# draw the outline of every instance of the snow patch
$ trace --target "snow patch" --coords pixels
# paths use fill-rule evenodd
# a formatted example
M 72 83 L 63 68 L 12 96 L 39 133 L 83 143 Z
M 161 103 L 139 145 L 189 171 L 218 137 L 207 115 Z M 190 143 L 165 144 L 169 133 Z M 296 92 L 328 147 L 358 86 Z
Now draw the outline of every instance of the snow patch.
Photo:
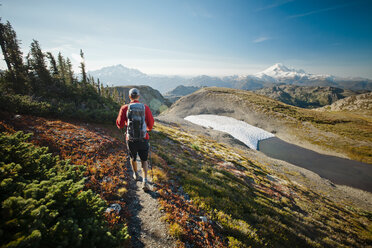
M 184 118 L 184 119 L 200 126 L 209 127 L 219 131 L 225 132 L 229 134 L 242 142 L 252 149 L 257 150 L 258 141 L 269 138 L 274 137 L 273 134 L 264 130 L 248 124 L 246 122 L 235 119 L 231 117 L 222 116 L 214 115 L 191 115 Z

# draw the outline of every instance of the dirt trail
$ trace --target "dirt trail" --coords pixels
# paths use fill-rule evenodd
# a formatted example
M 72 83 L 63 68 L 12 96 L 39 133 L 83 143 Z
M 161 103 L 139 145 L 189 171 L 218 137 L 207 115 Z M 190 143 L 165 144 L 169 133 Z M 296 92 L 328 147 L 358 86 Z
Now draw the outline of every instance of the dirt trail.
M 167 223 L 161 220 L 162 214 L 159 209 L 159 204 L 157 199 L 158 193 L 152 190 L 153 186 L 151 182 L 151 176 L 149 176 L 150 192 L 144 192 L 142 188 L 142 181 L 135 181 L 132 177 L 128 183 L 128 189 L 129 191 L 126 198 L 128 209 L 131 215 L 129 222 L 129 232 L 132 238 L 132 247 L 136 248 L 149 247 L 154 248 L 159 247 L 176 247 L 176 241 L 168 233 Z M 127 165 L 132 176 L 132 171 L 128 161 Z M 139 171 L 139 175 L 141 175 L 141 171 Z

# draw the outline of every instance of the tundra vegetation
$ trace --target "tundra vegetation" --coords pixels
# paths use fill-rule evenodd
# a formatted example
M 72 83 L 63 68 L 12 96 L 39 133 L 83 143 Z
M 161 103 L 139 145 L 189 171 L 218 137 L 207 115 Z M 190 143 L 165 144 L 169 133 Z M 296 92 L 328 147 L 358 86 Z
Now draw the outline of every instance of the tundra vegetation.
M 156 123 L 155 131 L 151 134 L 153 149 L 153 162 L 156 168 L 155 179 L 159 185 L 162 207 L 167 213 L 165 220 L 169 222 L 171 227 L 171 233 L 186 244 L 196 242 L 193 237 L 199 234 L 198 244 L 204 247 L 215 247 L 228 245 L 230 247 L 365 247 L 372 244 L 372 213 L 358 208 L 347 202 L 336 202 L 325 192 L 316 192 L 294 181 L 289 180 L 286 174 L 277 174 L 265 165 L 246 156 L 243 151 L 215 141 L 201 135 L 191 135 L 177 125 L 162 124 Z M 201 215 L 205 217 L 205 221 L 196 221 Z

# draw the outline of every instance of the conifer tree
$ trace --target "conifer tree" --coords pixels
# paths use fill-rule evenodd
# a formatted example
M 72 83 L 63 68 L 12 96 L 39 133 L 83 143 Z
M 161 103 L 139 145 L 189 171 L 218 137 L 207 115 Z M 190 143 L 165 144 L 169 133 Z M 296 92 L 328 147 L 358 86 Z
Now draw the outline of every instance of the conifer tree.
M 105 97 L 105 89 L 103 84 L 102 82 L 100 86 L 101 90 L 100 88 L 101 96 Z
M 0 110 L 4 110 L 8 112 L 34 114 L 40 116 L 63 116 L 104 122 L 117 114 L 112 111 L 117 105 L 111 98 L 111 95 L 107 85 L 106 89 L 100 81 L 96 83 L 94 78 L 86 74 L 83 50 L 80 51 L 82 60 L 81 65 L 83 77 L 81 86 L 77 84 L 78 80 L 74 74 L 71 62 L 69 58 L 64 58 L 59 52 L 57 60 L 50 52 L 44 53 L 41 49 L 39 43 L 35 40 L 31 43 L 29 52 L 24 63 L 23 58 L 16 35 L 9 22 L 3 24 L 0 17 L 0 44 L 8 70 L 0 74 Z M 82 110 L 79 106 L 85 106 Z
M 74 75 L 72 67 L 72 64 L 69 58 L 67 58 L 66 61 L 66 67 L 67 67 L 66 71 L 67 75 L 66 82 L 69 84 L 74 84 L 75 82 Z
M 95 81 L 93 76 L 89 75 L 88 79 L 89 77 L 88 83 L 89 81 L 89 85 L 90 84 L 95 88 L 96 88 Z
M 82 60 L 80 65 L 82 76 L 82 83 L 85 84 L 87 83 L 87 78 L 86 71 L 85 67 L 84 54 L 81 48 L 80 53 L 80 55 Z
M 57 66 L 59 74 L 59 79 L 61 80 L 65 83 L 67 83 L 68 80 L 67 79 L 66 61 L 65 60 L 61 54 L 61 52 L 59 52 L 58 55 L 58 66 Z
M 39 84 L 46 90 L 48 90 L 43 87 L 47 87 L 52 83 L 52 79 L 46 65 L 45 59 L 45 55 L 43 53 L 37 40 L 33 40 L 31 44 L 30 54 L 29 59 L 29 63 L 31 67 L 31 69 L 37 77 L 36 80 L 38 84 Z
M 20 93 L 25 93 L 28 91 L 27 84 L 28 79 L 25 65 L 23 63 L 23 58 L 22 60 L 23 55 L 20 49 L 19 45 L 19 41 L 16 36 L 16 34 L 8 20 L 6 24 L 1 23 L 1 17 L 0 19 L 0 45 L 3 53 L 4 59 L 7 65 L 8 69 L 8 74 L 12 83 L 11 87 L 15 92 Z
M 57 76 L 59 74 L 56 61 L 52 53 L 51 52 L 47 52 L 47 55 L 50 61 L 50 65 L 52 74 L 55 76 Z
M 97 80 L 97 91 L 100 96 L 101 96 L 101 86 L 99 78 Z
M 119 102 L 119 93 L 117 89 L 118 88 L 113 88 L 113 90 L 111 92 L 111 97 L 115 102 Z

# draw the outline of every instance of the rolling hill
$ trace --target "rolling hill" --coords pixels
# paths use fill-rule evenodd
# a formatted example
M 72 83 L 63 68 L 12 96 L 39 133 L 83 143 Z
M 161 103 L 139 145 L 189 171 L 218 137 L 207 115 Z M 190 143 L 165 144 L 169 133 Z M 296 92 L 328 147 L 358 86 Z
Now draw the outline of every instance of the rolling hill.
M 346 115 L 342 113 L 331 113 L 295 107 L 249 91 L 224 88 L 211 87 L 201 89 L 190 95 L 181 98 L 169 109 L 162 114 L 161 118 L 178 122 L 184 123 L 183 118 L 189 115 L 206 114 L 213 114 L 229 116 L 239 120 L 243 120 L 249 124 L 256 126 L 273 133 L 278 137 L 288 142 L 326 154 L 335 155 L 369 163 L 372 163 L 371 155 L 372 147 L 372 141 L 370 135 L 372 131 L 372 123 L 371 116 L 367 117 L 356 115 Z

